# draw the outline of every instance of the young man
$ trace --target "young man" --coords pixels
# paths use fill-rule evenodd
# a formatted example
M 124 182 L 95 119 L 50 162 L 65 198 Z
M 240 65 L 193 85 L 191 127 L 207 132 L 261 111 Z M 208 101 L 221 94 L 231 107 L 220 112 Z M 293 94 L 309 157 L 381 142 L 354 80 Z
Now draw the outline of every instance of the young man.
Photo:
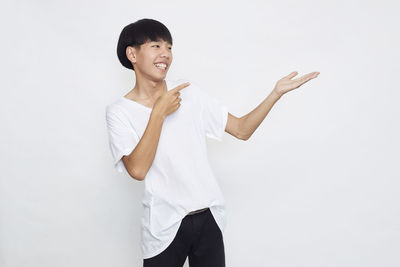
M 143 266 L 181 267 L 188 256 L 190 267 L 220 267 L 225 266 L 225 258 L 223 236 L 226 223 L 225 214 L 225 201 L 207 158 L 206 137 L 221 141 L 225 131 L 241 140 L 247 140 L 261 123 L 277 100 L 285 93 L 298 87 L 320 73 L 314 72 L 294 80 L 290 80 L 298 73 L 293 72 L 279 80 L 269 96 L 249 114 L 239 118 L 229 113 L 227 107 L 208 95 L 199 85 L 185 80 L 168 80 L 166 76 L 172 62 L 172 38 L 168 29 L 160 22 L 150 19 L 141 19 L 123 28 L 118 41 L 117 52 L 121 64 L 135 72 L 136 80 L 134 88 L 125 95 L 106 107 L 106 118 L 110 147 L 114 160 L 114 165 L 119 172 L 126 171 L 132 178 L 145 183 L 145 191 L 142 200 L 144 211 L 141 221 L 141 246 L 143 257 Z

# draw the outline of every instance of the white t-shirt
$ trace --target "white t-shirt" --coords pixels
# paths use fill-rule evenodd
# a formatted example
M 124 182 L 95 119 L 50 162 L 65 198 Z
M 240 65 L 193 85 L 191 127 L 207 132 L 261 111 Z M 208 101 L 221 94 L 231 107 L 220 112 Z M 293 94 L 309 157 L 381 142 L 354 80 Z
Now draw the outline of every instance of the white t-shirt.
M 144 179 L 145 191 L 142 200 L 144 211 L 141 221 L 141 245 L 143 258 L 149 258 L 159 254 L 168 247 L 173 240 L 180 226 L 182 219 L 191 211 L 209 207 L 209 208 L 223 234 L 226 224 L 225 213 L 225 200 L 209 163 L 205 136 L 221 141 L 225 130 L 228 116 L 227 106 L 219 104 L 216 99 L 211 97 L 197 85 L 190 81 L 190 85 L 180 90 L 181 104 L 177 110 L 167 116 L 163 123 L 158 145 L 153 163 Z M 129 155 L 138 143 L 146 128 L 152 109 L 127 98 L 122 97 L 106 107 L 106 118 L 110 148 L 113 156 L 115 168 L 120 172 L 127 171 L 121 159 L 123 155 Z M 165 79 L 168 91 L 189 80 L 173 80 Z

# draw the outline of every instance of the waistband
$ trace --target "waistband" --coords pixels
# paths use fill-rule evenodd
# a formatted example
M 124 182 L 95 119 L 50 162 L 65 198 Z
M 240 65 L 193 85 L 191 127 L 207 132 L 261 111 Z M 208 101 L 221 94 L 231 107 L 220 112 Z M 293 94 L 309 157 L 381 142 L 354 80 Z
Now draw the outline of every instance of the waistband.
M 189 212 L 188 215 L 191 215 L 205 211 L 210 208 L 208 207 L 206 207 L 206 208 L 193 211 Z

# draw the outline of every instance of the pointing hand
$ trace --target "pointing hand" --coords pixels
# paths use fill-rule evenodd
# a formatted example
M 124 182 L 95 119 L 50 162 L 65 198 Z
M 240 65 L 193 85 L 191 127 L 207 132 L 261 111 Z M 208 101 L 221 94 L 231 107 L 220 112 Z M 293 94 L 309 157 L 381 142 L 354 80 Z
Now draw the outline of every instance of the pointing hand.
M 166 92 L 158 98 L 154 105 L 153 110 L 155 112 L 159 113 L 164 118 L 168 116 L 170 114 L 176 111 L 180 106 L 181 97 L 180 96 L 180 91 L 185 88 L 189 86 L 191 84 L 188 82 L 186 82 Z

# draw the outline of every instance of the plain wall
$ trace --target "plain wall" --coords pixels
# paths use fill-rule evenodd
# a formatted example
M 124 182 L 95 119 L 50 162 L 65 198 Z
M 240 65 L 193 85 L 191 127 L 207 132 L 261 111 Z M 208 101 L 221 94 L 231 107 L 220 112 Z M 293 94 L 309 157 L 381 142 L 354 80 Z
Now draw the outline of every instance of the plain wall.
M 172 33 L 174 58 L 167 79 L 190 79 L 198 83 L 211 95 L 229 107 L 229 112 L 238 117 L 246 115 L 266 98 L 278 80 L 293 71 L 299 72 L 296 78 L 313 71 L 320 71 L 319 76 L 281 98 L 248 141 L 241 141 L 226 133 L 222 142 L 208 139 L 210 161 L 227 202 L 227 226 L 224 236 L 227 266 L 365 267 L 400 266 L 400 236 L 399 105 L 399 5 L 396 1 L 194 1 L 1 1 L 1 79 L 0 118 L 1 122 L 0 237 L 0 267 L 25 267 L 142 266 L 140 239 L 141 200 L 144 184 L 114 170 L 106 132 L 105 106 L 133 88 L 135 79 L 133 71 L 123 68 L 116 57 L 116 44 L 123 26 L 142 18 L 154 18 L 165 24 Z

